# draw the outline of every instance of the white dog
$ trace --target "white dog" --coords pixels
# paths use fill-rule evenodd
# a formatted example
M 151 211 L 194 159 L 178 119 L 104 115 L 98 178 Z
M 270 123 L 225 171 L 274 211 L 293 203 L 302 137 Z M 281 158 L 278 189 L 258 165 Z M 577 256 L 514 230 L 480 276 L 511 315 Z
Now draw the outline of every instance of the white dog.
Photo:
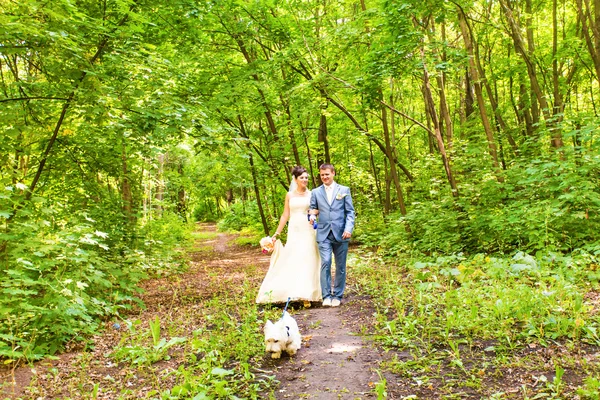
M 281 357 L 282 351 L 286 351 L 290 356 L 295 355 L 301 346 L 301 336 L 296 322 L 293 317 L 292 318 L 286 310 L 281 319 L 274 324 L 270 321 L 267 322 L 264 328 L 266 351 L 270 353 L 273 359 L 277 359 Z

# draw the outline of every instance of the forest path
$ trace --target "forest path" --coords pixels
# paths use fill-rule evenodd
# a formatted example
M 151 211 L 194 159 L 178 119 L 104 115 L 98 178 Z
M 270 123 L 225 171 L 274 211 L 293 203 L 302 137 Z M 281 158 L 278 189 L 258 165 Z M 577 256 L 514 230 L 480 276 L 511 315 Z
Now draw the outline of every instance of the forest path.
M 356 294 L 349 284 L 346 298 L 339 308 L 323 307 L 315 302 L 311 308 L 302 307 L 291 311 L 299 326 L 300 331 L 303 336 L 303 346 L 295 357 L 288 357 L 284 354 L 281 360 L 274 360 L 268 363 L 280 384 L 276 392 L 276 399 L 363 399 L 375 397 L 373 390 L 378 377 L 375 370 L 381 357 L 375 349 L 358 335 L 362 326 L 367 323 L 370 308 L 367 297 Z M 256 249 L 252 249 L 252 263 L 258 263 L 257 276 L 253 277 L 256 282 L 260 282 L 268 270 L 269 257 L 256 256 Z M 227 244 L 230 239 L 222 233 L 214 243 L 215 251 L 225 257 L 230 256 L 230 250 Z M 238 253 L 239 260 L 245 263 L 249 260 L 244 253 Z
M 311 399 L 362 399 L 375 397 L 373 390 L 378 377 L 375 370 L 381 356 L 356 333 L 356 315 L 351 309 L 356 305 L 351 299 L 338 308 L 318 308 L 301 310 L 294 314 L 304 338 L 304 346 L 297 355 L 278 366 L 277 377 L 281 384 L 277 394 L 277 399 L 289 398 L 294 399 L 304 398 Z
M 281 383 L 275 390 L 275 399 L 358 399 L 373 398 L 374 383 L 378 377 L 375 371 L 380 355 L 356 333 L 368 324 L 373 312 L 368 297 L 358 295 L 352 285 L 350 267 L 346 298 L 339 308 L 323 308 L 315 303 L 311 309 L 297 304 L 290 304 L 290 312 L 296 319 L 304 339 L 303 346 L 295 357 L 284 355 L 280 360 L 273 360 L 265 353 L 260 364 L 255 367 L 272 375 Z M 105 329 L 87 342 L 88 346 L 84 349 L 81 342 L 74 342 L 68 346 L 66 351 L 55 359 L 48 359 L 29 365 L 0 369 L 0 399 L 129 399 L 156 398 L 156 393 L 177 385 L 177 378 L 173 372 L 188 364 L 181 350 L 173 349 L 170 359 L 157 362 L 146 367 L 134 366 L 124 362 L 116 362 L 110 355 L 130 337 L 123 320 L 120 327 L 115 327 L 115 320 L 105 321 Z M 141 282 L 143 292 L 140 297 L 146 305 L 145 309 L 132 310 L 122 317 L 139 324 L 137 330 L 146 330 L 150 322 L 158 318 L 165 330 L 176 336 L 193 337 L 193 332 L 206 324 L 202 316 L 211 298 L 236 299 L 244 298 L 244 289 L 257 291 L 268 269 L 269 257 L 260 253 L 258 248 L 236 243 L 237 235 L 218 233 L 214 224 L 198 224 L 193 245 L 186 249 L 189 267 L 185 272 L 165 275 Z M 256 331 L 262 331 L 262 322 L 257 320 Z M 99 387 L 96 396 L 90 393 Z

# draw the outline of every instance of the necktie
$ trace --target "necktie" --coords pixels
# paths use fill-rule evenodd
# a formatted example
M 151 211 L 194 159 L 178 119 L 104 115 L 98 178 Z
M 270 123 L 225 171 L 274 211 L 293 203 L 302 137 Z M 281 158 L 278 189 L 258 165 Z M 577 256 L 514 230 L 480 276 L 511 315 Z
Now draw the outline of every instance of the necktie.
M 333 183 L 332 185 L 326 186 L 326 190 L 327 198 L 330 205 L 332 203 L 333 191 Z

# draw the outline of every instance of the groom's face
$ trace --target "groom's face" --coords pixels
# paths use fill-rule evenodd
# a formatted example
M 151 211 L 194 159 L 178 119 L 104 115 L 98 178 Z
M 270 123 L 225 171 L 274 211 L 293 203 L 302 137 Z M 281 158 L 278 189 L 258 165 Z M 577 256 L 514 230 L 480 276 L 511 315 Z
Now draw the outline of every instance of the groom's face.
M 329 169 L 321 169 L 320 172 L 320 177 L 322 182 L 327 186 L 329 186 L 333 181 L 334 175 L 335 177 L 335 172 Z

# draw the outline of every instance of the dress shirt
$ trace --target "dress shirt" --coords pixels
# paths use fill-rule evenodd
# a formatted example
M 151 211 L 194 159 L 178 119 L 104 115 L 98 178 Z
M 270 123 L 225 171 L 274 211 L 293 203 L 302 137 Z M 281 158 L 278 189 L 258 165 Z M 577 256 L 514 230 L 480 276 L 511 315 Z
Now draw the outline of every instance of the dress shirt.
M 329 204 L 332 204 L 333 199 L 333 195 L 335 186 L 335 182 L 332 182 L 332 184 L 328 186 L 326 184 L 325 187 L 327 197 Z

